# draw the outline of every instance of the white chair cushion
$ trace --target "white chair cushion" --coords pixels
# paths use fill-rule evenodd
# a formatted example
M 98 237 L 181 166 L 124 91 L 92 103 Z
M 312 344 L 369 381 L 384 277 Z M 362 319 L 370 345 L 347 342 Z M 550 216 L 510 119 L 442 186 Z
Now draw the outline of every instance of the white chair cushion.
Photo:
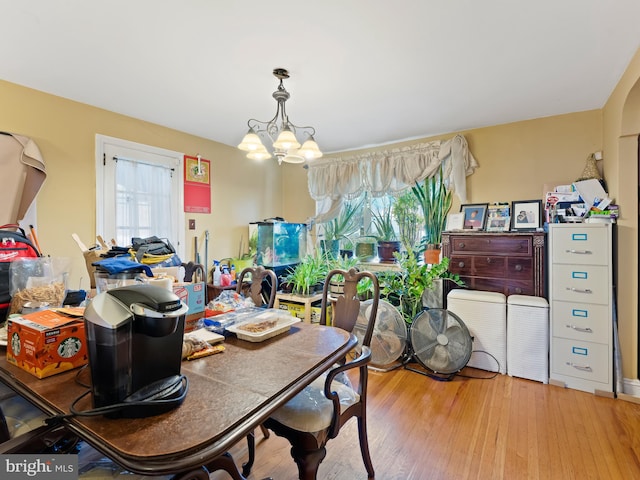
M 298 431 L 314 433 L 329 428 L 333 414 L 333 403 L 324 396 L 324 387 L 325 377 L 323 376 L 317 379 L 273 414 L 272 418 L 282 424 Z M 338 393 L 340 399 L 341 413 L 350 406 L 358 402 L 360 397 L 350 386 L 337 381 L 332 381 L 332 390 Z

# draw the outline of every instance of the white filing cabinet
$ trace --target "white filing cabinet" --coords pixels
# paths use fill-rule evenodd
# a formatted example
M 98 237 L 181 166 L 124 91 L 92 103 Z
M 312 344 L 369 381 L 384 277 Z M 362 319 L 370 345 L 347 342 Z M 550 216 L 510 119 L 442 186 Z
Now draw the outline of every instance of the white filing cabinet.
M 551 224 L 549 228 L 550 267 L 549 272 L 549 286 L 551 327 L 550 362 L 550 384 L 571 388 L 606 396 L 613 396 L 614 389 L 613 368 L 613 317 L 612 224 Z

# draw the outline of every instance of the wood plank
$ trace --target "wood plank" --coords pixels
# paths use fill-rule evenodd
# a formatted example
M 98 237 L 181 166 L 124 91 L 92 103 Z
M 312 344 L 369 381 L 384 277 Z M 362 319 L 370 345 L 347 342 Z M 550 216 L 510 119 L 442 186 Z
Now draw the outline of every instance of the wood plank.
M 441 382 L 402 368 L 392 372 L 370 372 L 368 413 L 369 443 L 377 478 L 386 480 L 477 479 L 497 479 L 640 478 L 640 404 L 617 399 L 603 398 L 588 393 L 502 375 L 487 379 L 466 378 L 459 375 L 449 382 Z M 360 454 L 355 422 L 349 422 L 327 448 L 327 456 L 321 465 L 318 479 L 367 479 Z M 270 476 L 279 480 L 297 479 L 297 470 L 289 454 L 289 443 L 273 435 L 265 440 L 257 431 L 257 458 L 251 478 L 258 479 Z M 238 465 L 247 460 L 246 444 L 242 442 L 231 451 Z M 466 367 L 461 374 L 488 378 L 490 373 Z M 221 480 L 229 478 L 223 471 L 211 474 L 211 480 Z

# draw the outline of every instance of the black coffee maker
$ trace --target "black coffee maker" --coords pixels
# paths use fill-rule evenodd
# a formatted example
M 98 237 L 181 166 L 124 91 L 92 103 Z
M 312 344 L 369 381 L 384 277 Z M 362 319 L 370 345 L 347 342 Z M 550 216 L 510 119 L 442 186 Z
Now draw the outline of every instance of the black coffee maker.
M 155 286 L 140 284 L 111 289 L 95 296 L 85 310 L 85 325 L 88 347 L 94 409 L 112 418 L 122 417 L 135 418 L 156 415 L 177 407 L 184 400 L 188 386 L 185 376 L 180 375 L 185 318 L 188 307 L 171 291 Z

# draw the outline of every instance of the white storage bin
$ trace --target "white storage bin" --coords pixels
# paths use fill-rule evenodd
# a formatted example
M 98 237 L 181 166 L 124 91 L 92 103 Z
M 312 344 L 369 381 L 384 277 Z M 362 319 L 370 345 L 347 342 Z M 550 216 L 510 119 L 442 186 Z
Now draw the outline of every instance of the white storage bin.
M 453 289 L 447 296 L 447 309 L 460 317 L 469 330 L 473 338 L 473 352 L 467 366 L 495 372 L 506 373 L 507 367 L 506 347 L 507 343 L 506 334 L 506 296 L 502 293 L 460 289 Z
M 549 380 L 549 305 L 546 299 L 541 297 L 518 295 L 510 295 L 507 300 L 507 375 L 538 381 L 547 384 Z

